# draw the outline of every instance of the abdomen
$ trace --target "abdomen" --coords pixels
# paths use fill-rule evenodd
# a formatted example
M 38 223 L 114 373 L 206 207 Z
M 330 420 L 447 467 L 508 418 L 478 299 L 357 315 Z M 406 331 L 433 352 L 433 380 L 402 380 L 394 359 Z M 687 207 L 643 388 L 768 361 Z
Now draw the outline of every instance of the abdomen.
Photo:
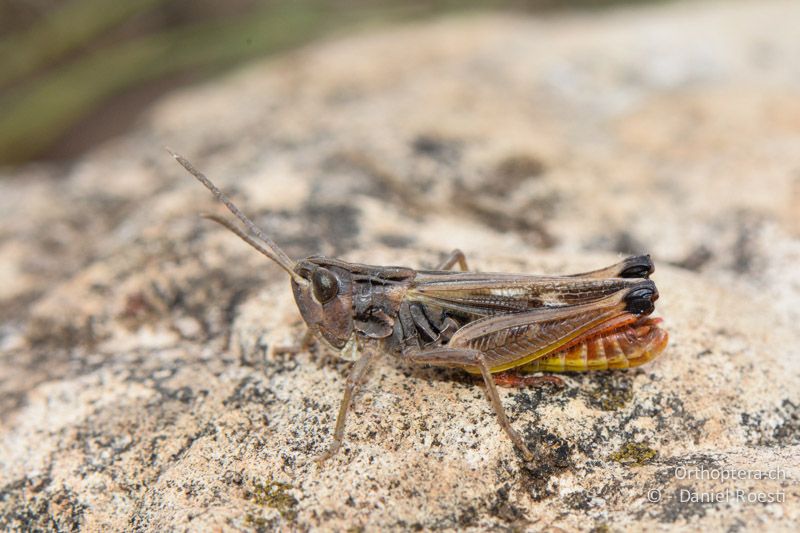
M 655 358 L 663 352 L 668 342 L 668 333 L 658 325 L 663 321 L 657 318 L 644 318 L 630 325 L 594 336 L 578 339 L 561 349 L 517 368 L 521 372 L 565 372 L 629 368 L 641 365 Z

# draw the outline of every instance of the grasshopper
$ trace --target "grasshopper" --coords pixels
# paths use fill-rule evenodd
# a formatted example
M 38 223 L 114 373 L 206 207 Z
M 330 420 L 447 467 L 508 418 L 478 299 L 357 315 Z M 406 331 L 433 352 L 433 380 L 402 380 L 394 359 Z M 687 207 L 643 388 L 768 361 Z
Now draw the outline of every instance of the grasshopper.
M 295 302 L 311 334 L 346 360 L 355 361 L 346 382 L 330 447 L 318 459 L 322 461 L 335 455 L 342 445 L 346 416 L 356 389 L 376 356 L 382 352 L 416 364 L 459 368 L 482 377 L 499 424 L 528 462 L 535 456 L 510 423 L 497 392 L 497 384 L 516 386 L 554 380 L 552 376 L 533 377 L 520 374 L 538 371 L 565 372 L 635 367 L 656 357 L 667 347 L 668 333 L 660 327 L 661 319 L 650 318 L 658 292 L 649 276 L 655 269 L 649 256 L 633 256 L 611 266 L 594 271 L 565 276 L 540 276 L 521 274 L 469 272 L 463 252 L 456 250 L 435 270 L 359 264 L 315 255 L 295 262 L 231 202 L 229 198 L 185 158 L 169 150 L 170 154 L 245 225 L 247 232 L 221 216 L 209 216 L 284 269 L 290 277 Z

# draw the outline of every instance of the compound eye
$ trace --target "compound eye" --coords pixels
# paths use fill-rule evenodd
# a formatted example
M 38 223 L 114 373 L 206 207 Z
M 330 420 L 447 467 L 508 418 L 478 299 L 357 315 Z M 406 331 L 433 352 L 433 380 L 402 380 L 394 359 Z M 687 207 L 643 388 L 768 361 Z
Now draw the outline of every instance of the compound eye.
M 312 277 L 313 293 L 318 302 L 325 304 L 337 296 L 339 288 L 337 280 L 333 273 L 328 270 L 323 268 L 319 268 L 314 273 Z

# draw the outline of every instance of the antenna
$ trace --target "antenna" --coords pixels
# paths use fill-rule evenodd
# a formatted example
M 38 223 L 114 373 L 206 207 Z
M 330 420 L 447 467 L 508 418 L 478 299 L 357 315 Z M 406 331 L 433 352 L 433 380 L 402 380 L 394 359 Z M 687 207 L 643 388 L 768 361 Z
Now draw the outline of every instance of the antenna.
M 265 244 L 266 248 L 257 242 L 244 232 L 228 221 L 215 215 L 205 215 L 205 217 L 222 225 L 260 252 L 274 261 L 280 266 L 299 284 L 305 285 L 309 282 L 294 271 L 295 262 L 288 257 L 278 246 L 275 242 L 271 239 L 243 213 L 239 209 L 233 202 L 202 173 L 195 168 L 186 158 L 167 148 L 165 149 L 192 175 L 214 194 L 216 199 L 222 203 L 243 223 L 252 234 Z

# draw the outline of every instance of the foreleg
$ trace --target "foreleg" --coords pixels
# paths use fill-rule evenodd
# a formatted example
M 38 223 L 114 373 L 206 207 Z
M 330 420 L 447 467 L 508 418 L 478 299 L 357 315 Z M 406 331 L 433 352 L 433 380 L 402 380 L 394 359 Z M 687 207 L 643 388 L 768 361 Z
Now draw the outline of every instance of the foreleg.
M 374 357 L 375 351 L 368 349 L 363 354 L 354 364 L 346 381 L 344 392 L 336 422 L 332 444 L 324 453 L 317 457 L 317 461 L 321 463 L 335 455 L 341 447 L 347 413 L 349 408 L 352 403 L 353 394 L 366 373 Z

